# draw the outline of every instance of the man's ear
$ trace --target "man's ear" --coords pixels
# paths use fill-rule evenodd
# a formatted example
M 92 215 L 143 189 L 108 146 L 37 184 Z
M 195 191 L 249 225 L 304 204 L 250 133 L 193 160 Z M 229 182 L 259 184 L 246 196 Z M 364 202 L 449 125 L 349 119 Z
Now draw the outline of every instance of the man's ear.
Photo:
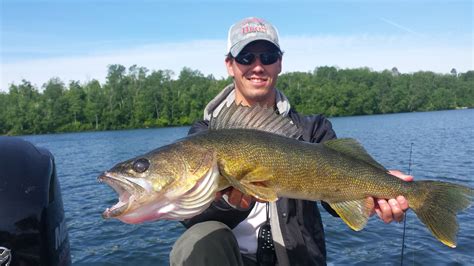
M 279 64 L 278 67 L 278 74 L 280 74 L 282 70 L 282 64 L 283 56 L 280 56 L 280 58 L 278 64 Z
M 225 59 L 225 62 L 227 70 L 229 76 L 234 77 L 233 62 L 233 58 L 232 58 L 229 56 L 228 55 Z

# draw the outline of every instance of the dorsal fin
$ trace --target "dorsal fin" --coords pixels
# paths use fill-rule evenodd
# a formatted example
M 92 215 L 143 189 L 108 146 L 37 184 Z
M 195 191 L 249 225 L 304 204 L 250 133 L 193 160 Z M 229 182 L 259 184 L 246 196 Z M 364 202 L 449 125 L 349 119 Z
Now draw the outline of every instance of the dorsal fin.
M 382 170 L 387 171 L 387 169 L 372 158 L 364 148 L 357 140 L 350 138 L 343 138 L 337 139 L 327 141 L 323 143 L 326 147 L 331 149 L 345 154 L 358 159 L 367 163 Z
M 234 102 L 229 106 L 226 105 L 222 108 L 217 117 L 211 117 L 209 128 L 210 130 L 231 129 L 251 129 L 263 131 L 291 138 L 299 138 L 302 134 L 302 130 L 297 127 L 289 117 L 285 117 L 276 113 L 274 109 L 270 107 L 263 107 L 258 104 L 250 107 L 241 105 Z

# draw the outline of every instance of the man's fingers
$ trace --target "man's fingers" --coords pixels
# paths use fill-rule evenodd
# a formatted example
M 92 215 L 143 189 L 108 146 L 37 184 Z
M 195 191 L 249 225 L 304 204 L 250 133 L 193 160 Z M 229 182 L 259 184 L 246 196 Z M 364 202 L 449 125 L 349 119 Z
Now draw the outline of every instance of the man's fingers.
M 408 203 L 403 196 L 400 196 L 395 199 L 389 199 L 388 201 L 384 199 L 377 199 L 377 203 L 378 205 L 375 209 L 375 211 L 378 215 L 385 223 L 389 223 L 393 221 L 402 222 L 405 216 L 404 213 L 408 208 Z
M 375 212 L 382 220 L 382 214 L 381 210 L 377 207 L 376 209 L 375 207 Z
M 373 197 L 368 197 L 367 200 L 369 201 L 368 204 L 368 205 L 372 206 L 371 209 L 370 217 L 371 216 L 372 216 L 376 213 L 377 209 L 376 207 L 377 207 L 375 203 L 375 201 Z
M 223 192 L 220 191 L 216 192 L 214 201 L 218 201 L 219 200 L 222 198 L 222 193 Z
M 404 196 L 398 196 L 396 199 L 399 205 L 402 210 L 402 211 L 406 211 L 409 207 L 409 203 L 408 202 Z
M 404 214 L 403 210 L 401 209 L 397 200 L 395 199 L 390 199 L 388 202 L 389 206 L 390 205 L 393 218 L 393 220 L 397 221 L 398 222 L 402 221 Z
M 252 201 L 252 197 L 247 195 L 243 195 L 241 199 L 240 206 L 240 207 L 244 209 L 248 209 L 249 208 Z
M 380 210 L 380 214 L 378 213 L 380 217 L 385 223 L 389 223 L 393 221 L 393 217 L 391 208 L 387 201 L 384 199 L 378 199 L 377 202 Z
M 236 189 L 233 188 L 227 191 L 223 191 L 224 194 L 227 194 L 227 200 L 229 204 L 231 204 L 234 208 L 247 209 L 251 206 L 252 203 L 255 199 L 252 197 L 243 193 Z
M 388 170 L 389 174 L 393 175 L 405 181 L 413 181 L 414 177 L 410 175 L 405 174 L 402 172 L 398 170 Z
M 241 201 L 242 199 L 242 195 L 243 195 L 240 191 L 236 189 L 232 189 L 230 192 L 228 200 L 229 202 L 230 203 L 235 206 L 240 206 Z

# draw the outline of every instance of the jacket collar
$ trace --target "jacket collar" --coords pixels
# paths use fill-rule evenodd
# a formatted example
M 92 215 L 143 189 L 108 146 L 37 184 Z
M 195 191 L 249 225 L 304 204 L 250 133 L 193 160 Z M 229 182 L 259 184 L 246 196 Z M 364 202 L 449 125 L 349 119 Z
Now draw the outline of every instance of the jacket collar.
M 212 114 L 215 118 L 224 106 L 225 105 L 230 106 L 231 103 L 235 101 L 235 88 L 234 84 L 230 84 L 224 88 L 215 98 L 208 103 L 204 110 L 204 120 L 209 121 Z M 287 116 L 290 111 L 291 107 L 287 97 L 280 90 L 276 89 L 276 106 L 280 115 Z

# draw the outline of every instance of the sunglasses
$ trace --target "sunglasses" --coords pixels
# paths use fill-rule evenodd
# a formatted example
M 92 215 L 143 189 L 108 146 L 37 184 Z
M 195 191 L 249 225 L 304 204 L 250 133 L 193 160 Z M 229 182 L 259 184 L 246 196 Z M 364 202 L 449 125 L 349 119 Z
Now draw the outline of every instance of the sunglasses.
M 273 51 L 275 52 L 264 52 L 260 53 L 244 52 L 239 53 L 235 58 L 236 62 L 242 65 L 251 65 L 255 61 L 257 56 L 259 56 L 260 62 L 264 65 L 269 65 L 273 64 L 278 61 L 282 54 L 278 51 Z

